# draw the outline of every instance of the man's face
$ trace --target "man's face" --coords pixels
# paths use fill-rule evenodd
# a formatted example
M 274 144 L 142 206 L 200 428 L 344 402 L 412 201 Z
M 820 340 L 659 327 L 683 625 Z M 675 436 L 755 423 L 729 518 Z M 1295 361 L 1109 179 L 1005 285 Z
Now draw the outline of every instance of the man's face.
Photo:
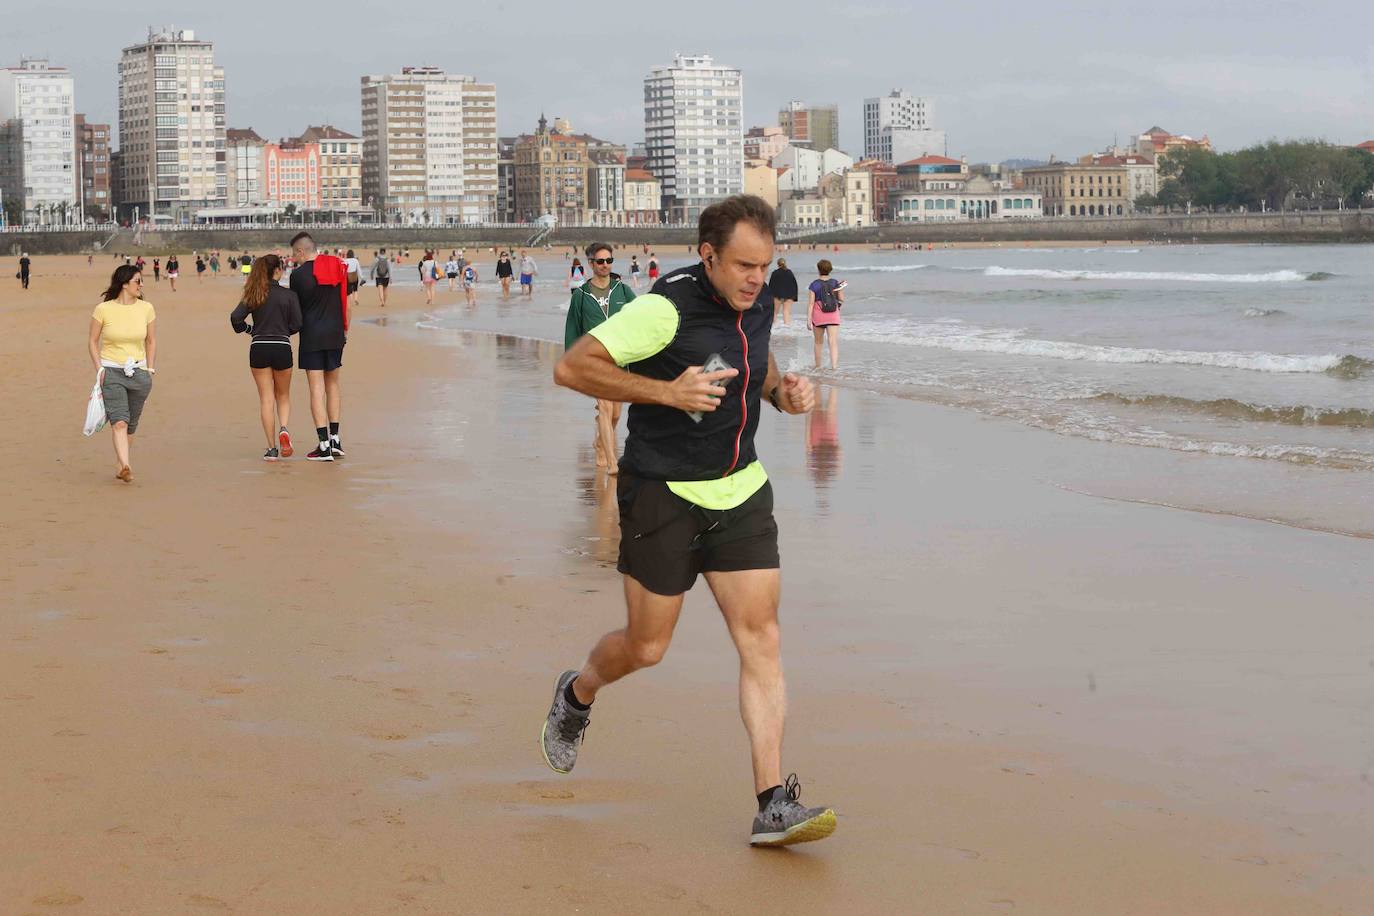
M 589 258 L 594 276 L 598 279 L 606 279 L 612 271 L 613 252 L 608 249 L 600 249 L 590 254 Z
M 737 311 L 746 311 L 754 305 L 766 281 L 767 269 L 773 258 L 775 244 L 770 237 L 748 222 L 742 222 L 736 225 L 726 246 L 718 250 L 708 243 L 702 243 L 700 254 L 706 266 L 707 276 L 718 293 Z

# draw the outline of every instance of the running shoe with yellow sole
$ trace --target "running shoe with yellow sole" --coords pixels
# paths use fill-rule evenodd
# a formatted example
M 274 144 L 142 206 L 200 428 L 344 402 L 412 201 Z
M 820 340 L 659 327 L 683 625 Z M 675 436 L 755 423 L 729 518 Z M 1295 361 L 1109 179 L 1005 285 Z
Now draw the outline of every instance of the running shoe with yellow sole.
M 566 688 L 578 675 L 578 671 L 570 670 L 560 675 L 556 682 L 554 699 L 542 730 L 540 741 L 542 753 L 547 764 L 555 772 L 566 775 L 575 767 L 579 746 L 590 719 L 589 711 L 581 711 L 574 708 L 565 697 Z
M 831 835 L 836 830 L 837 820 L 833 809 L 826 807 L 807 808 L 799 804 L 800 788 L 796 775 L 791 773 L 783 787 L 774 790 L 774 795 L 753 821 L 750 846 L 784 846 L 823 839 Z

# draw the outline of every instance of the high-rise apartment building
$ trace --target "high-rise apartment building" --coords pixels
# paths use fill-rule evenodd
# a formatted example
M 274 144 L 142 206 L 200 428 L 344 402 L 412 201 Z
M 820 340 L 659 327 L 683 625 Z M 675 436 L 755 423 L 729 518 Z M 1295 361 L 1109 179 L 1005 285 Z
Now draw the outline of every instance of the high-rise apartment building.
M 363 168 L 362 185 L 365 208 L 382 212 L 387 219 L 412 222 L 453 223 L 488 222 L 495 217 L 498 182 L 498 155 L 496 87 L 468 76 L 452 75 L 434 67 L 405 67 L 401 73 L 362 77 Z
M 261 180 L 261 169 L 266 141 L 252 129 L 226 129 L 227 195 L 227 207 L 244 208 L 263 204 L 265 200 Z
M 319 209 L 337 214 L 357 213 L 365 210 L 362 195 L 362 139 L 332 126 L 310 126 L 296 139 L 299 144 L 315 144 L 319 150 Z
M 121 158 L 122 205 L 127 212 L 138 206 L 141 215 L 189 220 L 197 210 L 223 208 L 228 199 L 224 80 L 224 71 L 215 65 L 213 42 L 197 40 L 192 30 L 149 30 L 146 42 L 124 48 L 119 66 L 119 135 Z
M 783 132 L 794 144 L 818 150 L 839 149 L 839 114 L 837 105 L 812 106 L 802 101 L 792 101 L 778 113 L 778 122 Z
M 0 162 L 0 183 L 8 211 L 26 223 L 56 223 L 80 221 L 76 140 L 74 136 L 74 80 L 65 67 L 54 67 L 45 59 L 23 59 L 18 67 L 0 68 L 0 141 L 8 147 Z
M 717 65 L 709 55 L 678 55 L 671 65 L 654 68 L 644 81 L 645 137 L 648 170 L 662 183 L 663 206 L 671 222 L 694 222 L 704 208 L 725 197 L 743 192 L 742 74 L 738 69 Z
M 80 204 L 79 211 L 83 217 L 98 220 L 109 220 L 112 215 L 111 180 L 110 124 L 87 123 L 85 114 L 75 114 L 74 119 L 74 131 L 78 171 L 78 195 Z
M 864 157 L 895 163 L 927 155 L 943 154 L 945 150 L 945 137 L 943 132 L 934 130 L 933 105 L 927 97 L 913 97 L 907 90 L 895 89 L 886 96 L 866 99 L 864 103 Z
M 517 218 L 516 213 L 515 171 L 515 147 L 518 137 L 501 137 L 498 141 L 498 184 L 495 220 L 499 222 L 515 222 Z

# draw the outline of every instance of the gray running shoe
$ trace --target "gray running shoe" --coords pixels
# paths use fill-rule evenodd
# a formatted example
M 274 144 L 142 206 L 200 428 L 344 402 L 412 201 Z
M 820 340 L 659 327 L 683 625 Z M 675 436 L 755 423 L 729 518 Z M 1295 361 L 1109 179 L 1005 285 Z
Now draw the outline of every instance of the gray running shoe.
M 580 711 L 572 707 L 565 698 L 565 688 L 579 673 L 575 670 L 569 670 L 560 675 L 556 683 L 554 699 L 541 733 L 541 749 L 549 768 L 561 774 L 569 774 L 575 766 L 579 746 L 590 721 L 589 711 Z
M 782 846 L 824 839 L 833 833 L 837 825 L 836 816 L 832 808 L 824 807 L 806 808 L 799 804 L 800 789 L 796 774 L 790 774 L 781 793 L 775 790 L 774 796 L 753 821 L 750 844 L 754 846 Z

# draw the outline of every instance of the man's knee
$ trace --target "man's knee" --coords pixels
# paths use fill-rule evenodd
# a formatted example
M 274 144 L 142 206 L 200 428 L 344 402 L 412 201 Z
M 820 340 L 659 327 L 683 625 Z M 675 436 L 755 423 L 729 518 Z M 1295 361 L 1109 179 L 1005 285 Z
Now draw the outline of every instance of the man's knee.
M 742 622 L 734 627 L 734 637 L 741 654 L 768 657 L 776 657 L 780 652 L 780 643 L 781 639 L 780 626 L 776 618 L 767 618 L 762 620 Z
M 664 639 L 630 640 L 628 647 L 631 662 L 637 669 L 651 667 L 659 663 L 666 653 L 670 640 Z
M 128 430 L 128 422 L 124 420 L 115 420 L 111 427 L 116 430 Z

